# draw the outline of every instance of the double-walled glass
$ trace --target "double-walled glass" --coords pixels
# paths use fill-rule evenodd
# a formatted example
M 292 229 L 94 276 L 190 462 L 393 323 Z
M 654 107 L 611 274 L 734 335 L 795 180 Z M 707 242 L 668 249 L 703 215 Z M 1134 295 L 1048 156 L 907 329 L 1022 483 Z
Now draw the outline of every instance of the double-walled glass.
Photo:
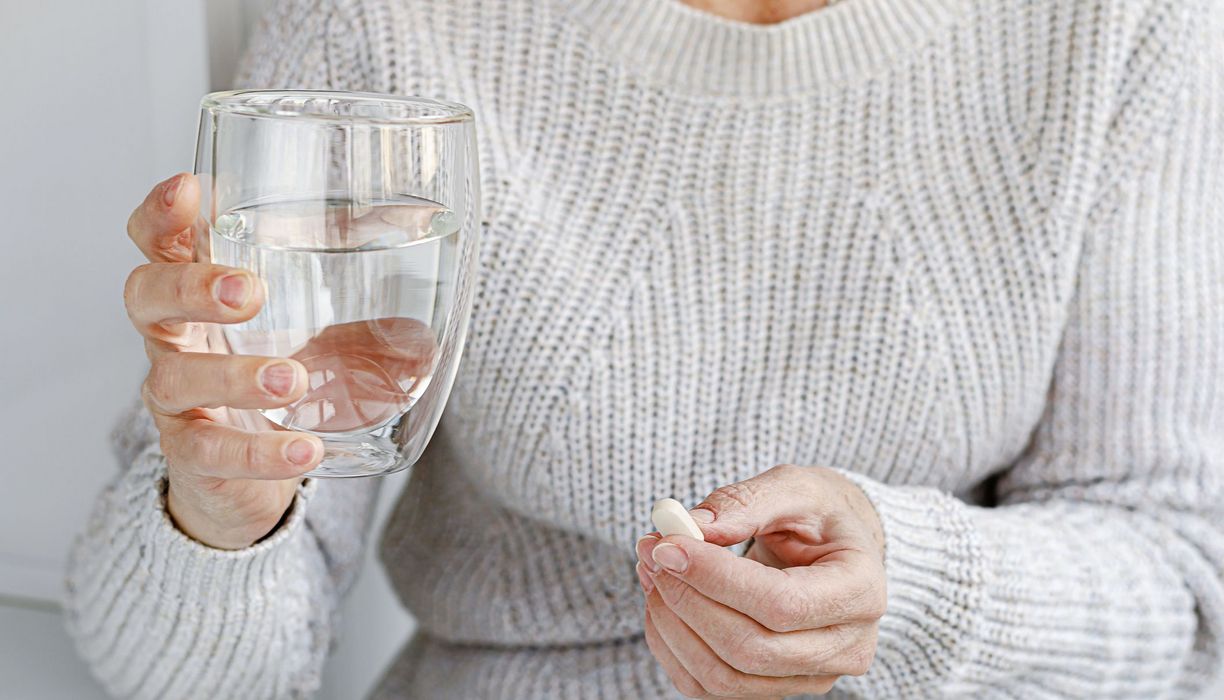
M 465 106 L 432 100 L 361 93 L 286 90 L 217 92 L 203 98 L 195 168 L 202 187 L 201 223 L 196 252 L 198 260 L 251 270 L 265 283 L 265 305 L 249 322 L 209 328 L 211 351 L 292 358 L 304 364 L 310 381 L 305 396 L 285 408 L 230 412 L 247 429 L 293 429 L 319 435 L 327 449 L 323 461 L 310 475 L 328 477 L 384 474 L 408 467 L 418 459 L 437 424 L 457 370 L 469 315 L 480 223 L 479 177 L 473 115 Z

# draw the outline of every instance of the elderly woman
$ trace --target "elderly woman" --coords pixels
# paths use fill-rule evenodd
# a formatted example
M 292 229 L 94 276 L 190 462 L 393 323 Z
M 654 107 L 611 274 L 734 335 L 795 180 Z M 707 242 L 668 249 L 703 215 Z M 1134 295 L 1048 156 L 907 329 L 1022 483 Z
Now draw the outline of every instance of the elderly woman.
M 261 23 L 240 81 L 245 86 L 351 89 L 444 97 L 471 105 L 477 113 L 486 200 L 481 278 L 464 362 L 445 418 L 381 539 L 382 562 L 421 629 L 380 683 L 376 698 L 592 698 L 767 697 L 832 692 L 873 697 L 1182 697 L 1204 688 L 1221 666 L 1224 584 L 1224 5 L 1204 0 L 818 0 L 284 0 Z M 151 261 L 133 272 L 124 299 L 152 359 L 142 407 L 116 433 L 124 471 L 101 497 L 69 569 L 71 631 L 97 675 L 115 695 L 149 698 L 303 698 L 317 688 L 337 609 L 362 556 L 377 481 L 302 480 L 321 455 L 317 437 L 287 431 L 241 432 L 224 409 L 281 406 L 302 395 L 305 373 L 296 362 L 192 352 L 202 324 L 241 321 L 259 310 L 262 288 L 245 272 L 190 261 L 191 230 L 201 186 L 182 174 L 158 185 L 132 215 L 128 234 Z M 689 503 L 707 541 L 649 533 L 649 503 L 664 495 Z

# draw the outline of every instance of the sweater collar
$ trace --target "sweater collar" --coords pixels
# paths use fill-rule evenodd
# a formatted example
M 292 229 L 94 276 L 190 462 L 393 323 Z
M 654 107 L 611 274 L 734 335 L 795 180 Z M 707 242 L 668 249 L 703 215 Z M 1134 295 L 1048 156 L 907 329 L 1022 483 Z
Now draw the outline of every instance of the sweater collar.
M 693 94 L 729 97 L 738 96 L 759 98 L 792 94 L 855 81 L 890 65 L 960 14 L 969 0 L 846 0 L 777 24 L 757 25 L 730 20 L 690 7 L 677 0 L 573 0 L 567 4 L 574 17 L 589 28 L 595 40 L 616 53 L 647 79 Z

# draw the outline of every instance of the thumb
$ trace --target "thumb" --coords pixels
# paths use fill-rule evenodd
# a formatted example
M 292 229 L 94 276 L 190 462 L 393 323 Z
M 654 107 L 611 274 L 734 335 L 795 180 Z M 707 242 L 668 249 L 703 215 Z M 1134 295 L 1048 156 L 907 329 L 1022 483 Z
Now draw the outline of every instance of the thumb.
M 690 511 L 707 541 L 720 546 L 729 546 L 778 529 L 777 524 L 811 516 L 821 502 L 820 493 L 811 487 L 813 481 L 802 467 L 783 465 L 771 469 L 750 479 L 718 488 Z

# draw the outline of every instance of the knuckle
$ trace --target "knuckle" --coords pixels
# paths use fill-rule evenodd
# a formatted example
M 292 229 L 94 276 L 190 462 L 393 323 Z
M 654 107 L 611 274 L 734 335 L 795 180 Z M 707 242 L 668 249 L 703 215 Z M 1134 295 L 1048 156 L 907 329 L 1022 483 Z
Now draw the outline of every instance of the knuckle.
M 703 676 L 701 682 L 707 691 L 718 696 L 728 696 L 733 697 L 745 694 L 740 675 L 727 666 L 715 663 L 711 665 Z
M 745 481 L 722 486 L 716 489 L 711 495 L 710 501 L 717 503 L 719 501 L 734 503 L 746 507 L 751 505 L 754 501 L 757 489 L 751 482 Z
M 196 418 L 183 423 L 177 431 L 171 436 L 173 445 L 170 449 L 173 453 L 173 459 L 180 468 L 188 468 L 197 469 L 202 465 L 213 462 L 212 457 L 216 449 L 215 440 L 208 430 L 212 422 L 203 418 Z M 167 451 L 167 459 L 171 460 L 171 452 Z M 163 446 L 165 443 L 165 434 L 163 430 Z
M 172 432 L 163 427 L 159 432 L 159 445 L 162 455 L 165 457 L 168 469 L 173 469 L 179 467 L 179 461 L 177 452 L 178 444 L 177 436 Z
M 265 451 L 262 447 L 262 442 L 251 435 L 245 435 L 241 441 L 241 445 L 237 451 L 240 457 L 239 462 L 241 466 L 249 468 L 256 467 L 271 461 L 265 457 Z
M 873 662 L 876 650 L 876 642 L 874 638 L 853 645 L 847 650 L 848 664 L 847 675 L 861 676 L 866 674 Z
M 190 439 L 192 456 L 192 461 L 200 466 L 213 465 L 224 461 L 228 445 L 224 435 L 208 430 L 207 420 L 197 419 L 191 422 L 189 428 L 193 434 Z
M 822 672 L 828 672 L 832 666 L 840 665 L 843 647 L 838 642 L 833 643 L 823 643 L 815 645 L 815 648 L 810 650 L 806 660 L 813 669 Z
M 832 677 L 828 678 L 823 678 L 815 681 L 809 692 L 818 695 L 825 695 L 832 691 L 834 685 L 837 679 L 836 677 Z
M 150 376 L 148 374 L 142 383 L 140 389 L 140 396 L 144 405 L 152 415 L 157 416 L 160 411 L 160 407 L 153 395 L 151 387 Z
M 194 269 L 190 266 L 184 266 L 176 277 L 171 292 L 172 300 L 181 307 L 189 307 L 195 305 L 203 290 L 203 276 L 195 273 Z
M 873 580 L 866 594 L 863 602 L 864 606 L 864 613 L 871 620 L 877 620 L 883 617 L 887 611 L 888 601 L 886 586 L 882 576 L 877 579 Z
M 765 607 L 765 619 L 761 621 L 770 629 L 776 632 L 789 632 L 804 628 L 804 622 L 809 616 L 809 606 L 804 599 L 796 595 L 791 591 L 787 591 L 779 595 L 770 596 L 767 600 Z
M 862 588 L 857 584 L 853 584 L 851 589 L 829 598 L 824 601 L 822 613 L 831 621 L 843 621 L 853 619 L 857 619 L 860 606 L 859 602 L 863 597 Z
M 172 359 L 173 355 L 164 355 L 157 358 L 151 363 L 149 372 L 143 386 L 143 392 L 147 403 L 151 403 L 151 407 L 163 410 L 172 403 L 177 392 L 176 387 L 178 373 L 175 366 L 177 362 Z
M 835 660 L 844 650 L 848 649 L 856 643 L 856 639 L 847 625 L 833 625 L 826 630 L 832 635 L 832 641 L 824 647 L 825 655 L 825 660 Z
M 752 675 L 768 675 L 778 663 L 782 655 L 779 651 L 775 636 L 768 634 L 761 634 L 755 631 L 744 635 L 733 644 L 731 654 L 733 658 L 728 660 L 734 668 L 744 673 Z
M 777 477 L 788 478 L 802 473 L 806 473 L 807 470 L 794 464 L 786 463 L 772 467 L 767 473 L 771 474 Z
M 669 607 L 679 610 L 686 610 L 692 602 L 693 590 L 688 584 L 670 575 L 660 576 L 656 584 L 660 594 Z
M 838 619 L 847 620 L 876 620 L 884 614 L 887 602 L 883 582 L 876 576 L 862 576 L 849 585 L 844 594 L 829 601 L 830 613 Z
M 142 204 L 133 209 L 128 218 L 126 224 L 126 233 L 129 239 L 134 242 L 138 242 L 140 227 L 140 220 L 142 211 L 144 204 Z
M 706 693 L 704 688 L 694 681 L 688 678 L 669 676 L 673 686 L 679 692 L 684 696 L 688 698 L 695 698 L 697 699 L 706 697 Z
M 124 305 L 130 317 L 133 311 L 140 302 L 141 292 L 142 286 L 149 271 L 149 265 L 140 265 L 132 270 L 125 281 L 123 292 L 123 297 Z

